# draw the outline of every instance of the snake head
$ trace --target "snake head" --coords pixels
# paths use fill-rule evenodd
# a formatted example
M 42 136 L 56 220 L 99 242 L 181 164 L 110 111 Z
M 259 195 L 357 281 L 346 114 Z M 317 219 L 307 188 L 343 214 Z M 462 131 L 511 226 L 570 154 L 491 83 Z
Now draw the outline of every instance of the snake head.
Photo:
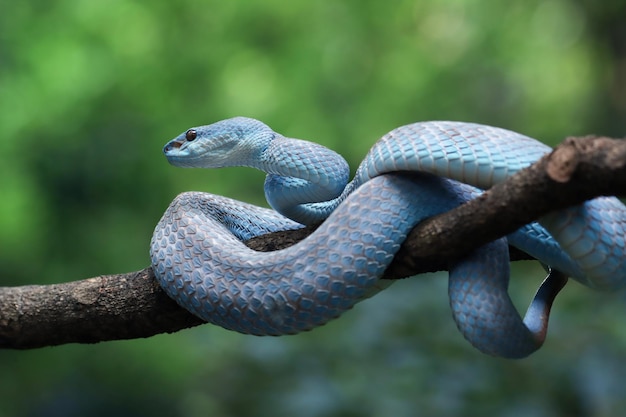
M 175 166 L 183 167 L 218 168 L 232 166 L 254 166 L 254 162 L 267 147 L 276 134 L 266 125 L 258 120 L 242 117 L 238 117 L 220 121 L 209 125 L 191 128 L 171 140 L 164 146 L 163 151 L 169 163 Z

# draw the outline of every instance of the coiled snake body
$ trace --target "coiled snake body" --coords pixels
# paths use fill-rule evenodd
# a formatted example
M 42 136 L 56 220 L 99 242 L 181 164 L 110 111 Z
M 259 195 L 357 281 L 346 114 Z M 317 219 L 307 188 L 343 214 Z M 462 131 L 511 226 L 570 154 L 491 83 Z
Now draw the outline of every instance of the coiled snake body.
M 341 155 L 314 143 L 284 137 L 257 120 L 239 117 L 188 130 L 166 144 L 163 150 L 169 162 L 175 166 L 215 168 L 230 166 L 248 166 L 266 171 L 265 193 L 272 210 L 205 193 L 189 192 L 179 195 L 166 210 L 153 235 L 150 252 L 155 273 L 164 290 L 183 307 L 204 320 L 240 332 L 261 335 L 291 334 L 320 326 L 386 286 L 379 280 L 410 230 L 423 219 L 455 207 L 539 159 L 551 149 L 533 139 L 504 129 L 462 122 L 423 122 L 400 127 L 386 134 L 372 147 L 349 184 L 349 167 Z M 473 345 L 485 353 L 512 358 L 523 357 L 538 349 L 545 336 L 550 306 L 568 275 L 591 287 L 607 289 L 620 287 L 626 280 L 626 208 L 617 198 L 602 197 L 545 217 L 504 238 L 477 249 L 472 254 L 450 266 L 449 293 L 453 316 L 460 330 Z M 508 297 L 509 264 L 507 242 L 534 256 L 554 271 L 540 288 L 523 320 Z M 324 221 L 310 237 L 287 249 L 263 254 L 249 249 L 240 241 L 266 233 Z M 398 171 L 414 171 L 413 176 L 401 175 Z

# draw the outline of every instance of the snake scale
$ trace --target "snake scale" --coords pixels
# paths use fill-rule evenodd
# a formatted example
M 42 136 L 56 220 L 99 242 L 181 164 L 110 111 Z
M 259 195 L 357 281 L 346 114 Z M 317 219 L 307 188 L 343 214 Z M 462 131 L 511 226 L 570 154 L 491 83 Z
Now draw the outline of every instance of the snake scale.
M 422 220 L 455 207 L 538 160 L 552 149 L 536 140 L 508 130 L 464 122 L 422 122 L 399 127 L 384 135 L 370 150 L 350 183 L 348 163 L 337 153 L 313 142 L 284 137 L 260 121 L 238 117 L 187 130 L 167 143 L 162 151 L 174 166 L 209 168 L 246 165 L 266 172 L 265 195 L 273 210 L 206 193 L 187 192 L 175 197 L 155 229 L 150 250 L 152 265 L 160 285 L 178 304 L 208 322 L 243 333 L 259 335 L 293 334 L 320 326 L 384 288 L 389 281 L 379 280 L 410 230 Z M 545 337 L 550 306 L 569 276 L 592 288 L 615 289 L 626 283 L 626 207 L 615 197 L 603 197 L 549 215 L 479 249 L 449 267 L 449 296 L 453 317 L 460 331 L 471 344 L 488 354 L 510 358 L 525 357 L 540 347 Z M 522 320 L 508 296 L 509 265 L 508 243 L 528 253 L 552 269 Z M 289 248 L 267 253 L 254 252 L 241 241 L 269 232 L 292 229 L 324 221 L 311 236 Z

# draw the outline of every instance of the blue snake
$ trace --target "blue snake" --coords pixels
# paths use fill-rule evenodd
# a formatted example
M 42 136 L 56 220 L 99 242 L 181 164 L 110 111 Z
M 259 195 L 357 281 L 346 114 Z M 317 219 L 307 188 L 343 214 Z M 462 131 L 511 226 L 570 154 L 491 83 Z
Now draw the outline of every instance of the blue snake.
M 463 122 L 422 122 L 399 127 L 386 134 L 370 150 L 350 183 L 348 163 L 334 151 L 308 141 L 284 137 L 260 121 L 239 117 L 189 129 L 167 143 L 163 150 L 168 161 L 175 166 L 209 168 L 247 166 L 266 171 L 265 195 L 273 210 L 206 193 L 185 192 L 175 198 L 156 227 L 150 249 L 152 265 L 160 285 L 178 304 L 205 321 L 239 332 L 257 335 L 293 334 L 320 326 L 389 285 L 391 281 L 380 279 L 412 227 L 424 219 L 456 207 L 536 161 L 552 149 L 531 138 L 504 129 Z M 505 237 L 479 248 L 449 266 L 449 296 L 453 319 L 466 339 L 484 353 L 509 358 L 523 358 L 538 349 L 545 339 L 550 305 L 569 276 L 592 288 L 615 289 L 626 283 L 626 207 L 615 197 L 601 197 L 568 209 L 549 214 Z M 553 270 L 541 287 L 522 320 L 508 296 L 509 266 L 508 243 L 528 253 Z M 249 250 L 241 241 L 273 231 L 295 229 L 323 222 L 308 238 L 286 249 L 265 253 Z

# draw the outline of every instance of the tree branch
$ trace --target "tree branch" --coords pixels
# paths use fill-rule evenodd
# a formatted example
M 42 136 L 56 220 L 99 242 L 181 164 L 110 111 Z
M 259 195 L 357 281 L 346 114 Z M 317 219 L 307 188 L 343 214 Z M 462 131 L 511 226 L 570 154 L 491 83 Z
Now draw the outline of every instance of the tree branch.
M 626 195 L 626 141 L 599 137 L 567 138 L 552 152 L 533 165 L 486 192 L 478 198 L 450 211 L 426 220 L 414 228 L 387 271 L 385 278 L 402 278 L 421 273 L 446 269 L 449 261 L 460 257 L 481 245 L 505 235 L 551 211 L 567 207 L 601 195 Z M 160 289 L 150 267 L 138 272 L 96 277 L 74 282 L 42 286 L 0 287 L 0 348 L 26 349 L 70 343 L 94 343 L 99 341 L 145 337 L 161 333 L 169 333 L 202 324 L 202 321 L 181 308 Z M 259 237 L 247 242 L 251 248 L 264 251 L 275 250 L 296 243 L 312 232 L 313 227 L 299 230 L 280 232 Z M 512 259 L 530 259 L 525 255 L 512 249 Z

